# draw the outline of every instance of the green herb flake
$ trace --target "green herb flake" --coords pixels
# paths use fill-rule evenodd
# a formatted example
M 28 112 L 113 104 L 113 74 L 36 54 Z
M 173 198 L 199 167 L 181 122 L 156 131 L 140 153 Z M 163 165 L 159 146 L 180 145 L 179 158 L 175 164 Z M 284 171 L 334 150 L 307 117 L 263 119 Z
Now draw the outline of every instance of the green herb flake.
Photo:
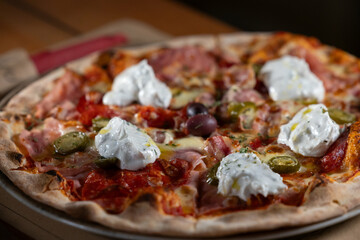
M 245 148 L 241 148 L 239 151 L 239 153 L 247 153 L 248 151 L 248 147 L 243 147 Z

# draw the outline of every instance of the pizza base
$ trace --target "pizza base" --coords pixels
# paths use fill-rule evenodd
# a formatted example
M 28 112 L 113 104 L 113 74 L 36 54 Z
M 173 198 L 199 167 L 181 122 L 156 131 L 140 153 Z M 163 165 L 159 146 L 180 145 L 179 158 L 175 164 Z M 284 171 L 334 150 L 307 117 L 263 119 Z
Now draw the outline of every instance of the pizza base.
M 28 195 L 36 200 L 66 212 L 75 217 L 90 220 L 115 229 L 144 234 L 154 234 L 170 236 L 212 237 L 257 231 L 271 230 L 282 227 L 292 227 L 315 223 L 344 214 L 356 206 L 360 204 L 360 197 L 353 194 L 360 191 L 360 181 L 358 177 L 346 183 L 329 183 L 325 186 L 318 187 L 311 193 L 305 203 L 299 207 L 276 204 L 264 209 L 239 211 L 219 216 L 195 218 L 189 217 L 181 217 L 161 214 L 154 205 L 154 197 L 150 194 L 143 196 L 135 202 L 120 214 L 109 214 L 93 201 L 72 201 L 65 196 L 60 189 L 61 178 L 44 173 L 36 174 L 31 174 L 24 171 L 14 170 L 20 166 L 22 159 L 16 146 L 11 139 L 14 133 L 22 130 L 24 124 L 19 116 L 28 114 L 41 98 L 43 94 L 51 89 L 53 81 L 64 73 L 64 68 L 56 70 L 35 82 L 11 99 L 0 116 L 1 118 L 8 119 L 8 123 L 0 122 L 0 168 L 12 182 Z M 213 48 L 220 39 L 226 48 L 226 43 L 237 42 L 247 42 L 252 40 L 254 36 L 266 38 L 267 34 L 236 33 L 217 36 L 200 36 L 180 38 L 140 48 L 129 49 L 132 53 L 139 54 L 161 46 L 172 46 L 177 47 L 189 44 L 200 44 L 206 48 Z M 81 73 L 99 54 L 96 53 L 70 63 L 65 66 Z

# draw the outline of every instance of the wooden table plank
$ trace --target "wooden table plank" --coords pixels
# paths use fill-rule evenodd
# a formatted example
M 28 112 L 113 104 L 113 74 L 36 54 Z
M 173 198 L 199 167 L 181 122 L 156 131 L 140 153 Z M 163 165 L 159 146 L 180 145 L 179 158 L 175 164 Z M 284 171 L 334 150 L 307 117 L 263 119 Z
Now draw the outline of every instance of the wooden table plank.
M 106 0 L 102 1 L 92 0 L 79 0 L 75 1 L 69 0 L 58 0 L 49 2 L 48 0 L 23 0 L 28 4 L 41 10 L 55 17 L 64 23 L 80 31 L 85 32 L 91 30 L 109 22 L 122 18 L 134 18 L 145 22 L 159 29 L 175 36 L 183 35 L 207 33 L 212 33 L 231 32 L 236 31 L 236 28 L 230 26 L 211 17 L 196 11 L 177 2 L 161 0 Z
M 0 53 L 4 52 L 13 48 L 19 47 L 23 47 L 30 51 L 34 51 L 63 40 L 73 36 L 72 35 L 57 28 L 35 17 L 29 13 L 14 6 L 4 1 L 0 1 Z

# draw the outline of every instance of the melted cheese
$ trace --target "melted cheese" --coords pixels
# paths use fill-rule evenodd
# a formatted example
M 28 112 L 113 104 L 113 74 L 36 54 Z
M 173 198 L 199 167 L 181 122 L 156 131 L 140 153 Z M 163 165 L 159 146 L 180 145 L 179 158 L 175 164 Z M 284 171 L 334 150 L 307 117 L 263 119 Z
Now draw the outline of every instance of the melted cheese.
M 166 144 L 157 144 L 161 152 L 161 154 L 160 158 L 168 159 L 173 155 L 175 151 L 180 150 L 191 149 L 202 153 L 204 145 L 204 141 L 202 137 L 197 137 L 191 136 L 193 137 L 187 137 L 174 140 L 173 141 Z
M 189 103 L 195 100 L 195 99 L 201 92 L 202 91 L 198 89 L 188 90 L 183 90 L 175 88 L 173 89 L 172 90 L 173 94 L 173 98 L 170 105 L 172 109 L 178 109 L 183 107 Z

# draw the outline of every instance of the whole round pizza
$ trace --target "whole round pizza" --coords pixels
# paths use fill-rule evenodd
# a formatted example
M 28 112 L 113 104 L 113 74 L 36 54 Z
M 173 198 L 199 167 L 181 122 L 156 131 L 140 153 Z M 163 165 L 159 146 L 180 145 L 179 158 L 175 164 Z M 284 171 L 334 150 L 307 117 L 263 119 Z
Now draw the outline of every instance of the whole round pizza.
M 360 61 L 348 53 L 321 43 L 315 38 L 280 32 L 266 34 L 244 33 L 210 36 L 191 36 L 148 46 L 97 53 L 74 62 L 43 77 L 13 97 L 0 114 L 0 168 L 12 182 L 32 198 L 75 216 L 100 223 L 111 228 L 137 233 L 174 236 L 219 236 L 310 224 L 344 214 L 360 203 L 360 121 Z

